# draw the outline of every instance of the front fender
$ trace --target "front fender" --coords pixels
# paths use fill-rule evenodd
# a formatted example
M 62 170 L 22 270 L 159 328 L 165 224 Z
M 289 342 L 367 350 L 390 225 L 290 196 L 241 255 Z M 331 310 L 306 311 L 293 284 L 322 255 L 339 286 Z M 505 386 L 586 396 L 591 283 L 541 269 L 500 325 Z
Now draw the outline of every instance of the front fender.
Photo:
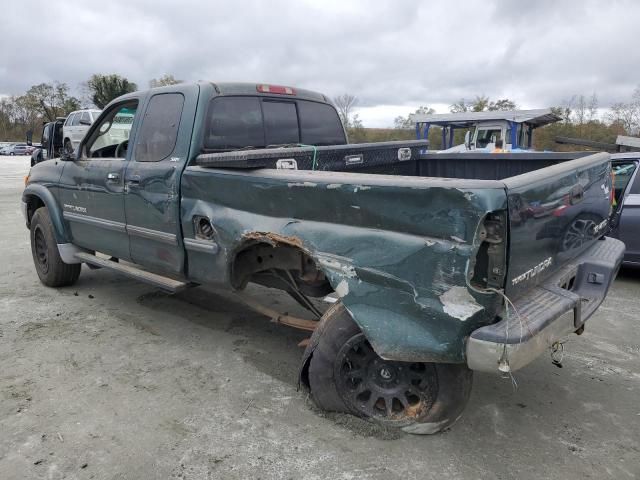
M 28 205 L 32 204 L 36 198 L 47 207 L 52 222 L 57 243 L 62 244 L 71 242 L 70 237 L 63 220 L 62 212 L 58 203 L 49 189 L 42 185 L 38 184 L 28 184 L 22 195 L 22 201 Z

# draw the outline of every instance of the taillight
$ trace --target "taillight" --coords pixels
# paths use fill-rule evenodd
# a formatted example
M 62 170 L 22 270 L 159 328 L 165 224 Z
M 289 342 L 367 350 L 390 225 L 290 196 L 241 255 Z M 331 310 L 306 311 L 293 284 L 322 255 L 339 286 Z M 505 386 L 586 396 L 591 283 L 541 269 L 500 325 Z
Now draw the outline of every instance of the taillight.
M 496 211 L 488 214 L 484 219 L 478 230 L 477 237 L 474 241 L 480 243 L 476 256 L 472 260 L 469 271 L 471 284 L 482 289 L 489 288 L 503 288 L 506 271 L 506 212 L 502 211 Z
M 257 91 L 261 93 L 281 94 L 286 95 L 297 95 L 294 89 L 290 87 L 273 85 L 262 84 L 258 84 L 256 87 Z

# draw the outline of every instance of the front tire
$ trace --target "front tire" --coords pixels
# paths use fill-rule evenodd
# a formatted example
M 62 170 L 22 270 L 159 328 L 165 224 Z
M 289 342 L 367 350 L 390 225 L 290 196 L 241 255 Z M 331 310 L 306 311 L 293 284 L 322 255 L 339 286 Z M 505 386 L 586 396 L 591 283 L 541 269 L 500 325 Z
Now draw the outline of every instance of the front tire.
M 303 376 L 310 389 L 311 396 L 318 407 L 330 411 L 349 413 L 386 426 L 397 427 L 409 433 L 424 434 L 436 433 L 450 426 L 461 416 L 470 396 L 472 381 L 472 372 L 465 365 L 391 361 L 385 360 L 376 354 L 369 342 L 341 303 L 337 303 L 327 310 L 311 340 L 304 358 L 309 362 L 303 366 Z
M 30 223 L 30 234 L 32 254 L 36 271 L 41 282 L 47 286 L 52 287 L 60 287 L 72 285 L 77 281 L 81 270 L 81 264 L 65 264 L 60 257 L 50 216 L 47 207 L 41 207 L 34 213 Z

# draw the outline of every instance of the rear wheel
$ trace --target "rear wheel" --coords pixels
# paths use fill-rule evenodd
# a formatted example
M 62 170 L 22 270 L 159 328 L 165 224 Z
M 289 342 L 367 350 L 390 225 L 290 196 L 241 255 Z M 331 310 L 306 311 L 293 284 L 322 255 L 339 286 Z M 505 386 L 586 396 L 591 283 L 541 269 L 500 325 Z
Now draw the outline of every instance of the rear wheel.
M 336 304 L 326 312 L 308 347 L 305 357 L 308 361 L 307 381 L 313 399 L 318 406 L 326 410 L 350 413 L 384 425 L 400 428 L 410 433 L 430 434 L 438 432 L 454 423 L 460 416 L 469 398 L 473 373 L 463 365 L 389 361 L 383 359 L 375 353 L 370 343 L 341 304 Z
M 58 248 L 47 207 L 40 207 L 33 215 L 30 225 L 30 234 L 32 254 L 37 273 L 42 283 L 50 287 L 59 287 L 71 285 L 77 281 L 81 270 L 81 264 L 67 264 L 63 262 L 59 254 Z

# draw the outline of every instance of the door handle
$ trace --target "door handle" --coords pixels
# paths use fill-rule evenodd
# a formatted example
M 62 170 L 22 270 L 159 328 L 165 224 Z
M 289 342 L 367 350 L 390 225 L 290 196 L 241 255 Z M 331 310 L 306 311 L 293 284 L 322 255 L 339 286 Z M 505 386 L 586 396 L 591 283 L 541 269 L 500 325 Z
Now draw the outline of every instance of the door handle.
M 119 181 L 120 177 L 121 176 L 117 173 L 108 173 L 107 176 L 107 181 L 110 182 L 115 182 Z
M 127 183 L 130 184 L 139 184 L 141 179 L 139 175 L 133 175 L 127 178 Z

